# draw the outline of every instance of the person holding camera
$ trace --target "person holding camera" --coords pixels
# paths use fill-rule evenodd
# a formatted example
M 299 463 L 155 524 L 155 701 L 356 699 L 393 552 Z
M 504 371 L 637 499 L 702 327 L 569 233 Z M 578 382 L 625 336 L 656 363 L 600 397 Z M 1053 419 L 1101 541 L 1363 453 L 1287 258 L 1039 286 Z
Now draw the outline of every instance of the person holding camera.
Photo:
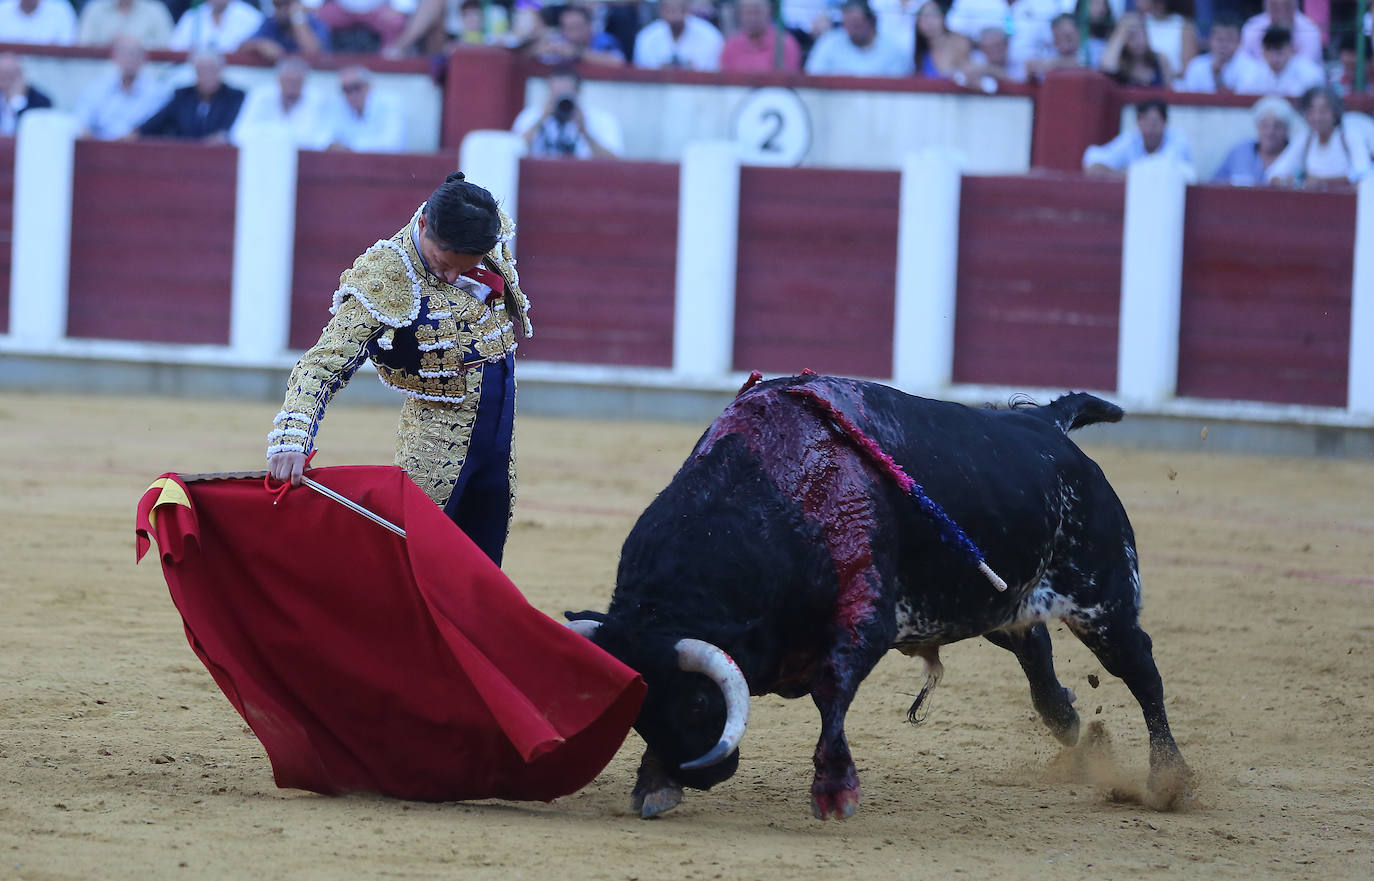
M 615 117 L 603 111 L 586 106 L 579 97 L 581 77 L 574 68 L 560 67 L 552 70 L 546 78 L 547 97 L 543 105 L 532 105 L 524 109 L 515 120 L 511 130 L 525 140 L 529 156 L 544 158 L 616 158 L 623 152 L 623 137 L 621 128 Z

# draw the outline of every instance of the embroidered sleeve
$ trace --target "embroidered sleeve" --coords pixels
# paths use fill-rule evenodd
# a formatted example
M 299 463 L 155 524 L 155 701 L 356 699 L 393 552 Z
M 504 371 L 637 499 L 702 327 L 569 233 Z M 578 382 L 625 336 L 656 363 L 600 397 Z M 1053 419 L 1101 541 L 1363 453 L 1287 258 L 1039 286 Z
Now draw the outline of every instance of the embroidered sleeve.
M 279 452 L 310 452 L 327 404 L 334 394 L 344 386 L 367 358 L 372 341 L 385 348 L 393 331 L 382 323 L 360 297 L 344 295 L 334 310 L 334 315 L 322 332 L 318 341 L 300 359 L 290 375 L 283 405 L 268 436 L 267 458 Z

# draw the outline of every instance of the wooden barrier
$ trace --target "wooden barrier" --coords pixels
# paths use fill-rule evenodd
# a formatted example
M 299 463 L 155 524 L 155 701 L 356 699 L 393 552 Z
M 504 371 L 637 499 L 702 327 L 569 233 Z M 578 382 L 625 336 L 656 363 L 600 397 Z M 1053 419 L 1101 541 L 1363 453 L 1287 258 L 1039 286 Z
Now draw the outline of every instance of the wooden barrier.
M 1187 194 L 1177 391 L 1181 396 L 1334 406 L 1346 404 L 1356 197 L 1350 193 L 1302 193 L 1246 188 L 1195 186 Z
M 1182 397 L 1346 407 L 1349 387 L 1356 196 L 1352 194 L 1204 186 L 1190 187 L 1186 198 L 1176 391 Z M 964 384 L 1113 391 L 1117 387 L 1124 190 L 1122 181 L 1043 172 L 1032 176 L 962 178 L 952 380 Z M 803 369 L 879 378 L 892 377 L 899 176 L 893 172 L 747 168 L 741 169 L 734 324 L 729 367 L 790 374 Z M 237 173 L 233 149 L 168 142 L 118 143 L 79 141 L 75 150 L 67 337 L 222 345 L 229 343 Z M 518 265 L 534 304 L 535 337 L 521 345 L 521 356 L 540 361 L 672 369 L 677 260 L 719 260 L 719 254 L 677 253 L 680 169 L 655 162 L 524 160 L 520 161 Z M 315 341 L 340 272 L 369 244 L 399 228 L 453 164 L 447 157 L 300 153 L 289 344 L 300 349 Z M 0 199 L 11 192 L 13 141 L 0 141 Z M 9 249 L 0 249 L 0 272 L 9 275 Z
M 328 311 L 341 274 L 367 248 L 380 239 L 388 238 L 404 225 L 446 175 L 455 169 L 452 156 L 376 155 L 363 158 L 348 153 L 304 152 L 299 154 L 290 334 L 288 343 L 296 349 L 313 345 L 329 316 Z
M 632 366 L 670 367 L 672 363 L 673 322 L 678 200 L 678 166 L 666 164 L 593 160 L 577 161 L 525 159 L 520 162 L 518 251 L 521 281 L 531 297 L 534 338 L 521 343 L 520 355 L 540 360 Z
M 228 147 L 190 146 L 175 142 L 106 142 L 79 140 L 75 153 L 67 336 L 160 342 L 224 344 L 228 343 L 236 178 L 236 151 Z
M 741 170 L 734 368 L 791 374 L 808 367 L 817 371 L 884 378 L 892 375 L 896 249 L 900 176 L 897 172 L 748 168 Z
M 955 382 L 1057 388 L 1113 389 L 1116 384 L 1124 189 L 1123 182 L 1066 175 L 1040 175 L 1021 177 L 967 177 L 963 180 L 960 223 L 954 370 Z

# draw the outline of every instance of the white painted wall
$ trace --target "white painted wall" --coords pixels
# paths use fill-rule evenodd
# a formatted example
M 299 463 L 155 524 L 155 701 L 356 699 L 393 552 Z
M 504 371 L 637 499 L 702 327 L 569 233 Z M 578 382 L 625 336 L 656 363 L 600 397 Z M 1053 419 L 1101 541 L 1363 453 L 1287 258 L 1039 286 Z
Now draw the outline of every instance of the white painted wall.
M 1167 157 L 1155 157 L 1134 163 L 1128 171 L 1126 184 L 1118 358 L 1117 394 L 1127 406 L 1154 409 L 1171 400 L 1176 394 L 1179 345 L 1186 177 L 1184 168 Z
M 460 146 L 459 167 L 470 181 L 477 182 L 493 194 L 499 205 L 516 225 L 516 237 L 508 243 L 514 254 L 516 250 L 519 226 L 518 208 L 519 196 L 519 162 L 525 150 L 523 139 L 511 133 L 499 131 L 474 131 L 467 135 Z
M 732 373 L 733 359 L 739 204 L 739 162 L 736 144 L 728 141 L 704 141 L 688 145 L 680 168 L 678 230 L 675 281 L 673 372 L 687 377 L 718 378 Z
M 288 346 L 296 216 L 297 154 L 289 128 L 283 124 L 266 124 L 245 132 L 237 152 L 237 181 L 254 181 L 252 186 L 237 186 L 231 290 L 230 348 L 246 362 L 269 359 L 281 353 Z
M 1348 370 L 1348 407 L 1353 413 L 1374 419 L 1374 175 L 1362 180 L 1359 185 L 1353 271 L 1350 352 Z
M 796 90 L 810 117 L 812 144 L 803 166 L 899 170 L 907 154 L 933 148 L 953 151 L 969 173 L 1020 173 L 1030 168 L 1033 103 L 1025 97 L 938 94 L 911 92 L 862 92 L 804 88 Z M 689 141 L 733 139 L 733 116 L 753 88 L 737 86 L 626 83 L 591 80 L 583 82 L 581 101 L 616 116 L 624 131 L 627 159 L 677 162 Z M 542 80 L 531 78 L 527 84 L 527 103 L 543 107 L 547 88 Z
M 9 335 L 25 345 L 41 348 L 54 345 L 66 337 L 73 196 L 73 165 L 77 123 L 70 115 L 52 109 L 37 109 L 24 113 L 19 120 L 15 153 L 12 216 Z
M 961 170 L 956 156 L 948 151 L 933 150 L 909 155 L 903 165 L 900 197 L 893 347 L 894 352 L 893 377 L 896 386 L 914 393 L 937 395 L 951 384 L 953 373 L 955 318 L 957 295 L 958 237 L 961 196 Z

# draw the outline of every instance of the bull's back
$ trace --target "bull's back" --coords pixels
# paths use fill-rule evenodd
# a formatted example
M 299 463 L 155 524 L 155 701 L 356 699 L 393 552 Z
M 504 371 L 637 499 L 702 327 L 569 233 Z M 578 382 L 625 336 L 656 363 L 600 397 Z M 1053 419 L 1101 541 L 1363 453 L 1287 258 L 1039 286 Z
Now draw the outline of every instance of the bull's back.
M 772 468 L 816 471 L 829 466 L 828 456 L 864 457 L 819 408 L 796 393 L 801 385 L 831 404 L 900 466 L 984 552 L 993 568 L 1013 586 L 1033 585 L 1050 560 L 1068 495 L 1090 482 L 1096 491 L 1111 492 L 1100 472 L 1043 410 L 994 410 L 911 396 L 885 385 L 837 377 L 807 376 L 762 383 L 732 403 L 703 436 L 698 453 L 728 435 L 740 435 L 754 449 L 774 451 Z M 941 581 L 946 595 L 985 594 L 982 577 L 942 540 L 939 528 L 879 470 L 865 463 L 876 496 L 880 496 L 893 526 L 876 536 L 893 558 L 905 591 L 923 592 L 928 582 Z M 1019 601 L 1017 590 L 980 600 L 988 617 L 1003 615 Z
M 695 454 L 699 454 L 728 434 L 740 434 L 754 449 L 779 451 L 794 461 L 823 440 L 841 440 L 840 433 L 818 409 L 801 396 L 788 392 L 803 385 L 821 396 L 842 413 L 950 513 L 972 518 L 1016 519 L 1034 509 L 1039 498 L 1058 492 L 1060 465 L 1086 459 L 1060 429 L 1029 412 L 983 409 L 910 395 L 881 384 L 838 377 L 806 376 L 765 382 L 733 402 L 702 437 Z

